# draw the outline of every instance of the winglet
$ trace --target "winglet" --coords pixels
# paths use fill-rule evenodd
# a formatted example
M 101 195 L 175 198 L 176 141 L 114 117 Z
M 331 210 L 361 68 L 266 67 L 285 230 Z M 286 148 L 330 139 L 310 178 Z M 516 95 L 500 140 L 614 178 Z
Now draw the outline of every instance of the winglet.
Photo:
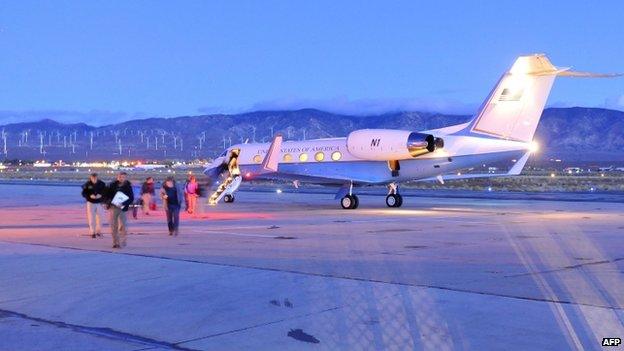
M 278 168 L 280 151 L 283 138 L 282 134 L 279 133 L 274 136 L 274 138 L 272 142 L 262 163 L 262 170 L 266 172 L 277 172 Z
M 530 150 L 529 152 L 525 153 L 519 160 L 517 160 L 513 167 L 508 171 L 507 175 L 519 175 L 524 167 L 528 159 L 531 154 Z

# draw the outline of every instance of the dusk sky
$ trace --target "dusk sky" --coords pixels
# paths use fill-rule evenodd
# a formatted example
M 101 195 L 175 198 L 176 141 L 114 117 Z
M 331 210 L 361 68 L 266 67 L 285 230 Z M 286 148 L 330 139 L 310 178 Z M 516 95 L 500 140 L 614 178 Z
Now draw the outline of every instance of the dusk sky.
M 0 1 L 0 123 L 47 118 L 70 122 L 81 121 L 96 124 L 140 117 L 191 115 L 222 112 L 231 113 L 262 109 L 320 108 L 334 112 L 363 114 L 402 110 L 421 110 L 472 114 L 502 74 L 519 54 L 546 53 L 555 65 L 596 72 L 624 72 L 624 1 L 496 1 L 489 2 L 399 1 L 394 2 L 324 1 L 46 1 Z M 548 105 L 605 107 L 624 110 L 624 79 L 579 79 L 559 78 L 555 84 Z

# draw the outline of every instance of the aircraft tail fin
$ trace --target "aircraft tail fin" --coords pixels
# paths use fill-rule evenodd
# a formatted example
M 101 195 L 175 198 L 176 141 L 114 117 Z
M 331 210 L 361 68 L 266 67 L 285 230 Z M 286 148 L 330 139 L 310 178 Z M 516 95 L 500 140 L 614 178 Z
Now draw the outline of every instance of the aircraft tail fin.
M 499 138 L 524 142 L 531 142 L 536 129 L 554 81 L 557 76 L 595 78 L 606 78 L 619 76 L 619 74 L 601 74 L 571 71 L 567 68 L 556 68 L 544 54 L 531 55 L 518 57 L 509 71 L 504 74 L 483 104 L 474 118 L 464 130 L 471 134 L 483 134 Z
M 509 71 L 504 74 L 481 107 L 476 116 L 467 127 L 469 133 L 484 134 L 504 139 L 528 142 L 532 140 L 556 75 L 568 69 L 559 69 L 554 66 L 545 55 L 539 54 L 528 56 L 522 56 L 517 59 Z

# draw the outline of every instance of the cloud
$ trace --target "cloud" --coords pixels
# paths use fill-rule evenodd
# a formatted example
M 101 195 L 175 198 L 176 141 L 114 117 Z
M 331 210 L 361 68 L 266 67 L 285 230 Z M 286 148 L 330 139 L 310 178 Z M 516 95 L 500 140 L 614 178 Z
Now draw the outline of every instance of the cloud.
M 624 110 L 624 94 L 621 94 L 621 95 L 608 98 L 605 101 L 604 107 L 606 108 L 620 110 Z
M 248 111 L 265 110 L 293 110 L 307 108 L 313 108 L 335 113 L 354 115 L 375 115 L 392 112 L 405 111 L 437 112 L 441 113 L 460 114 L 469 114 L 473 113 L 477 110 L 478 105 L 464 103 L 453 99 L 437 98 L 429 98 L 407 99 L 396 98 L 388 99 L 361 99 L 351 100 L 345 97 L 338 97 L 330 99 L 306 99 L 292 98 L 272 100 L 254 104 Z
M 140 114 L 136 114 L 132 116 L 124 112 L 117 111 L 92 110 L 87 112 L 64 110 L 30 110 L 20 111 L 0 110 L 0 124 L 6 124 L 22 122 L 38 121 L 44 119 L 51 119 L 59 122 L 68 123 L 84 123 L 96 126 L 115 123 L 127 120 L 130 118 L 135 118 L 140 116 Z

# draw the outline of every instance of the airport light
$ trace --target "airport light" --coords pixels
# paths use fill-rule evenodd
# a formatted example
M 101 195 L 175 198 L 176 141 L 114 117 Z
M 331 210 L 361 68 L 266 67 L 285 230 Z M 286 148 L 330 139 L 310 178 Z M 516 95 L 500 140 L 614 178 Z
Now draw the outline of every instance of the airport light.
M 282 190 L 278 188 L 276 191 L 277 194 L 281 194 L 282 192 Z

